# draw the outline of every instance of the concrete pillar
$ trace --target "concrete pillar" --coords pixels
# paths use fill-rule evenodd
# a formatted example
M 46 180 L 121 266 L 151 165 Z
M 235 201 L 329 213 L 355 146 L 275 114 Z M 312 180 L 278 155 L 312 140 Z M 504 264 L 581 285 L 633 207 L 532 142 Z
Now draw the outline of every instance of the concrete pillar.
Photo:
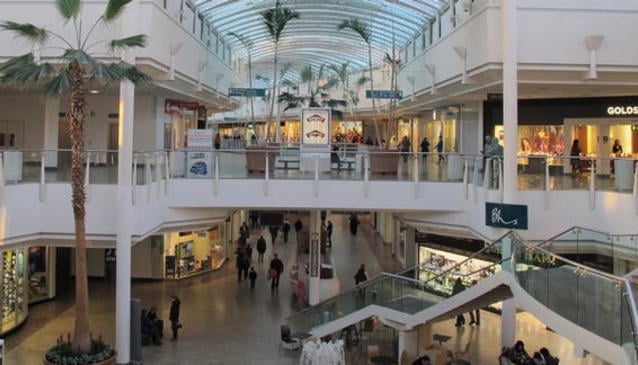
M 513 299 L 509 299 L 502 302 L 501 322 L 501 347 L 510 347 L 514 345 L 516 336 L 516 306 Z M 510 257 L 512 254 L 512 243 L 508 236 L 502 240 L 502 258 Z M 511 260 L 503 264 L 502 269 L 507 272 L 513 273 L 513 269 L 511 265 Z
M 59 124 L 60 101 L 58 97 L 46 97 L 45 103 L 44 122 L 44 144 L 43 149 L 48 150 L 58 150 Z M 53 151 L 46 152 L 45 167 L 57 167 L 58 155 Z M 61 131 L 61 133 L 68 133 L 68 131 Z
M 415 358 L 419 355 L 419 330 L 411 330 L 409 331 L 400 331 L 398 335 L 398 352 L 397 357 L 402 361 L 401 357 L 405 352 L 408 357 Z
M 310 213 L 310 244 L 309 261 L 310 273 L 308 281 L 308 300 L 310 305 L 317 305 L 320 301 L 320 267 L 321 263 L 320 248 L 320 237 L 321 227 L 320 210 L 312 210 Z
M 131 298 L 131 240 L 135 217 L 133 213 L 132 196 L 133 130 L 135 95 L 135 85 L 129 81 L 121 81 L 120 86 L 119 115 L 118 132 L 119 136 L 118 157 L 117 210 L 116 255 L 116 338 L 117 364 L 130 364 Z M 138 2 L 134 1 L 127 6 L 122 23 L 122 35 L 134 34 L 138 17 Z M 135 64 L 135 58 L 131 51 L 125 51 L 122 57 L 123 60 L 131 64 Z
M 504 203 L 514 203 L 517 187 L 517 161 L 516 156 L 518 148 L 517 138 L 518 116 L 518 109 L 517 46 L 518 35 L 517 30 L 518 25 L 517 18 L 517 0 L 502 0 L 501 4 L 502 34 L 503 83 L 503 119 L 505 139 L 504 150 L 504 163 L 503 172 L 504 176 L 503 199 Z

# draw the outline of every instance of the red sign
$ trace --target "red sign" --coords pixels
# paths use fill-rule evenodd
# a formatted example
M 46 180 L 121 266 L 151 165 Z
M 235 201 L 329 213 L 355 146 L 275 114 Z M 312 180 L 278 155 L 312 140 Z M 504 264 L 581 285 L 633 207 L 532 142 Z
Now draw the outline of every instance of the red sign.
M 165 99 L 165 104 L 164 109 L 166 114 L 171 114 L 178 113 L 181 109 L 192 110 L 198 110 L 200 106 L 198 102 L 193 102 L 176 100 L 172 99 Z

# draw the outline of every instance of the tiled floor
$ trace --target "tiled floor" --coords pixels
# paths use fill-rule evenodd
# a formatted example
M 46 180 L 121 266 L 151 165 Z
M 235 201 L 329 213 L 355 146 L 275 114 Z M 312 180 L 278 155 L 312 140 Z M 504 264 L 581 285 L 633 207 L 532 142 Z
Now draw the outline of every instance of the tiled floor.
M 277 252 L 289 269 L 295 258 L 295 234 L 287 244 L 278 239 L 274 251 L 269 242 L 266 263 L 255 265 L 260 276 L 255 289 L 251 290 L 247 282 L 238 283 L 232 260 L 219 271 L 180 281 L 146 282 L 134 282 L 132 289 L 134 298 L 140 298 L 144 307 L 157 306 L 160 316 L 167 319 L 171 294 L 177 294 L 182 300 L 181 318 L 184 325 L 178 342 L 164 341 L 164 345 L 143 347 L 143 364 L 163 365 L 254 364 L 290 365 L 298 363 L 298 352 L 281 349 L 279 342 L 279 325 L 296 307 L 288 281 L 284 279 L 277 293 L 271 293 L 265 274 L 267 263 L 273 252 Z M 23 328 L 7 338 L 5 364 L 40 364 L 43 352 L 54 342 L 56 337 L 72 331 L 73 308 L 69 298 L 60 298 L 31 308 L 31 318 Z M 355 238 L 347 230 L 347 216 L 332 215 L 328 218 L 334 222 L 332 255 L 342 290 L 353 285 L 353 275 L 360 264 L 365 263 L 370 277 L 383 270 L 396 270 L 400 267 L 390 254 L 389 247 L 377 241 L 364 217 L 360 232 Z M 449 320 L 434 325 L 434 332 L 453 336 L 447 344 L 451 349 L 459 349 L 471 340 L 472 364 L 495 364 L 500 347 L 500 317 L 483 311 L 481 327 L 467 327 L 458 331 Z M 578 359 L 573 356 L 573 345 L 551 332 L 527 314 L 519 314 L 517 332 L 531 350 L 546 346 L 561 359 L 561 364 L 588 365 L 601 363 L 595 358 Z M 107 341 L 114 343 L 114 285 L 99 281 L 91 282 L 91 312 L 93 333 L 102 334 Z M 354 348 L 356 354 L 349 356 L 350 363 L 365 363 L 360 348 Z M 258 235 L 259 231 L 252 231 L 253 241 Z

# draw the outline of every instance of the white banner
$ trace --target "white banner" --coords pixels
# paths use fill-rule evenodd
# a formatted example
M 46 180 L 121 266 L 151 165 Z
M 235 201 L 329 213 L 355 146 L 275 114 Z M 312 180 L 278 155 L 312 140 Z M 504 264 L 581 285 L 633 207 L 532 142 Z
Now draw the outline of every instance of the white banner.
M 331 110 L 326 108 L 304 108 L 301 113 L 302 127 L 302 139 L 301 141 L 302 145 L 311 146 L 329 146 L 330 140 Z
M 187 177 L 192 178 L 208 178 L 212 177 L 212 171 L 213 165 L 212 161 L 213 153 L 211 152 L 195 152 L 191 151 L 187 153 Z
M 212 150 L 213 146 L 213 129 L 189 129 L 188 134 L 187 147 L 190 149 L 200 149 Z

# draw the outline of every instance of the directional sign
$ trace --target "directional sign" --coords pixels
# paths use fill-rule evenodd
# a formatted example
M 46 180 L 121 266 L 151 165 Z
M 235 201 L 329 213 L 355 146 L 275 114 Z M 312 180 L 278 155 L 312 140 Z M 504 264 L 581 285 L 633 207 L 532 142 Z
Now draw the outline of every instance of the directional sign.
M 401 99 L 403 98 L 403 94 L 402 90 L 398 90 L 394 91 L 390 90 L 374 90 L 375 98 L 380 99 Z M 371 97 L 372 99 L 372 91 L 370 90 L 366 90 L 366 98 L 370 99 Z
M 264 97 L 265 95 L 265 89 L 261 88 L 260 89 L 254 88 L 229 88 L 229 96 L 249 97 L 252 96 Z

